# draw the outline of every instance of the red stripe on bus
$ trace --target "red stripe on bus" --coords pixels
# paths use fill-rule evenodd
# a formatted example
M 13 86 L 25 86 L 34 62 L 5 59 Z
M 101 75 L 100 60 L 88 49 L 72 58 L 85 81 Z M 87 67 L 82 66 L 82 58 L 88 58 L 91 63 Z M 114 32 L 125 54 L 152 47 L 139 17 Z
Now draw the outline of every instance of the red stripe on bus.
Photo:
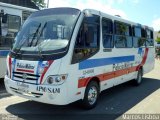
M 99 75 L 93 77 L 98 77 L 101 83 L 102 80 L 103 81 L 115 78 L 116 77 L 117 77 L 127 74 L 131 73 L 136 71 L 137 67 L 138 66 L 134 67 L 128 68 L 121 70 L 114 71 L 112 72 L 106 73 Z M 92 77 L 87 77 L 89 78 L 84 78 L 79 80 L 78 83 L 78 88 L 85 87 L 86 87 L 91 78 L 94 78 Z
M 149 48 L 146 48 L 145 51 L 143 58 L 140 64 L 140 65 L 137 66 L 137 70 L 139 70 L 139 68 L 145 64 L 147 59 Z
M 145 51 L 145 53 L 143 59 L 141 63 L 142 66 L 145 64 L 147 57 L 149 49 L 150 48 L 146 48 Z
M 111 72 L 106 73 L 91 77 L 79 79 L 78 82 L 78 88 L 85 87 L 86 87 L 91 78 L 96 77 L 98 77 L 101 83 L 101 81 L 103 81 L 115 78 L 116 77 L 117 77 L 127 74 L 134 72 L 139 70 L 140 66 L 143 66 L 145 64 L 147 57 L 149 49 L 147 47 L 145 50 L 145 53 L 143 57 L 142 61 L 140 65 L 124 69 Z
M 9 69 L 10 79 L 11 77 L 11 71 L 12 67 L 11 69 L 12 63 L 10 55 L 8 59 L 9 59 Z
M 91 78 L 89 77 L 87 78 L 83 78 L 79 80 L 78 81 L 78 88 L 85 87 L 88 83 Z
M 15 70 L 17 71 L 30 73 L 34 73 L 34 71 L 32 70 L 18 69 Z
M 45 67 L 40 79 L 40 84 L 41 84 L 45 74 L 49 68 L 50 66 L 53 62 L 52 60 L 47 62 L 49 63 L 47 64 L 50 64 L 46 67 Z

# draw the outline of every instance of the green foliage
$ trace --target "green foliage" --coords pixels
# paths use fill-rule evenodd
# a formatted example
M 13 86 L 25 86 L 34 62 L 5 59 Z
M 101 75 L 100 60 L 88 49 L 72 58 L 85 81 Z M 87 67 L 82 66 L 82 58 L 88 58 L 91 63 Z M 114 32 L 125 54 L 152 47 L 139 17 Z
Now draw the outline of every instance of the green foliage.
M 46 7 L 46 5 L 44 1 L 45 0 L 32 0 L 33 4 L 34 2 L 36 6 L 40 8 L 42 8 Z
M 157 37 L 156 42 L 160 44 L 160 37 Z
M 119 25 L 119 30 L 120 34 L 125 34 L 125 33 L 127 30 L 127 28 L 125 24 L 121 23 Z
M 127 28 L 125 24 L 121 23 L 120 22 L 118 29 L 119 27 L 119 31 L 121 35 L 124 35 L 127 30 Z M 125 41 L 127 40 L 125 36 L 122 36 L 120 37 L 119 38 L 120 41 L 124 41 L 125 44 L 127 43 Z M 125 45 L 125 46 L 126 46 L 127 45 Z
M 146 40 L 147 39 L 141 38 L 139 38 L 138 41 L 138 45 L 139 47 L 144 45 L 144 44 Z

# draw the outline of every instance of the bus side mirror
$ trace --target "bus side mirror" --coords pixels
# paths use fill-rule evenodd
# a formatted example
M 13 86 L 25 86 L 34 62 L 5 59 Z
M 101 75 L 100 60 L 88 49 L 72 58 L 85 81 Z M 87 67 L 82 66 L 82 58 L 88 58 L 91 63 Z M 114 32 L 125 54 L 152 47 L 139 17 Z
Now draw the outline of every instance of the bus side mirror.
M 2 16 L 2 23 L 5 23 L 3 24 L 7 23 L 7 18 L 8 18 L 7 14 L 6 14 Z

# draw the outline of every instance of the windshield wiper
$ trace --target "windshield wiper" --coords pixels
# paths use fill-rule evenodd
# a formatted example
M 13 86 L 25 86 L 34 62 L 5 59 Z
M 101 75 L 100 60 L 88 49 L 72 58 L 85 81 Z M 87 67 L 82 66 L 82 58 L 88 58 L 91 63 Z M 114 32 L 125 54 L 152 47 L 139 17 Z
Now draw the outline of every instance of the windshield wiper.
M 36 35 L 39 36 L 37 35 L 40 27 L 41 27 L 41 22 L 36 30 L 36 32 L 35 32 L 33 37 L 31 41 L 29 46 L 31 47 L 33 43 L 34 38 L 35 40 Z
M 37 38 L 36 44 L 34 45 L 37 45 L 40 38 L 43 32 L 43 31 L 47 24 L 47 23 L 46 21 L 43 27 L 40 32 L 39 36 Z
M 17 56 L 20 51 L 22 47 L 26 41 L 27 40 L 29 39 L 29 35 L 23 42 L 20 46 L 19 49 L 18 48 L 15 52 L 12 50 L 16 55 Z M 21 56 L 21 53 L 20 54 Z
M 47 23 L 46 21 L 43 27 L 40 32 L 39 37 L 38 35 L 37 40 L 35 44 L 36 46 L 37 44 L 38 49 L 38 53 L 41 58 L 43 59 L 42 50 L 40 46 L 40 42 L 38 45 L 38 42 L 43 32 L 43 31 L 47 24 Z
M 23 46 L 27 39 L 29 41 L 30 34 L 29 36 L 28 34 L 28 36 L 20 46 L 19 49 L 17 49 L 15 53 L 16 55 L 17 56 Z M 41 25 L 41 23 L 40 23 L 35 33 L 34 34 L 33 39 L 32 37 L 31 44 L 29 45 L 31 45 L 35 37 L 35 36 L 38 32 Z M 21 53 L 20 54 L 21 56 Z

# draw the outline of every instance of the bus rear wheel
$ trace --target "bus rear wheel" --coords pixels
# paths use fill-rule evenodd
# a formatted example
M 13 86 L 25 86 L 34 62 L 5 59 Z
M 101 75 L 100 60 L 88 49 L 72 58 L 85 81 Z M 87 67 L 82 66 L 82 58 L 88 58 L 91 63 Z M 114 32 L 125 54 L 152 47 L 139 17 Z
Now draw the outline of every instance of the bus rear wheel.
M 134 79 L 135 85 L 137 85 L 137 86 L 141 84 L 142 80 L 142 78 L 143 74 L 142 69 L 139 69 L 138 73 L 137 74 L 137 78 L 135 80 Z
M 97 103 L 99 96 L 99 92 L 100 94 L 99 89 L 99 84 L 98 86 L 97 82 L 93 81 L 91 81 L 87 86 L 85 93 L 84 98 L 82 101 L 83 107 L 86 109 L 91 109 L 95 107 Z

